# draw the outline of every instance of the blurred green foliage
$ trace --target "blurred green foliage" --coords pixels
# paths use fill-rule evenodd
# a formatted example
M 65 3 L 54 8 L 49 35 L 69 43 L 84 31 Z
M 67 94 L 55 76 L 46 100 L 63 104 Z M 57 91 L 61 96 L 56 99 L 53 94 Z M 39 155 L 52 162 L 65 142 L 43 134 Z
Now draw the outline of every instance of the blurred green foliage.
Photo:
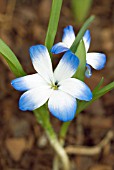
M 72 0 L 71 2 L 72 10 L 74 14 L 74 15 L 77 25 L 79 25 L 84 22 L 87 17 L 88 14 L 90 10 L 92 4 L 92 0 Z
M 26 74 L 23 69 L 21 64 L 20 63 L 18 59 L 12 51 L 7 45 L 5 42 L 0 39 L 0 54 L 3 56 L 7 63 L 10 69 L 14 74 L 16 77 L 25 76 Z

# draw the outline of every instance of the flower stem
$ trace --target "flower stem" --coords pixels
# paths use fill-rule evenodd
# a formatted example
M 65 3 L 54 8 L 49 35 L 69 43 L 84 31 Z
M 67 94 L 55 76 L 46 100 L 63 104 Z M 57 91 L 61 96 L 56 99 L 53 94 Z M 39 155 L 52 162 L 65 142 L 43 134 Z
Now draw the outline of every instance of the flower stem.
M 61 129 L 59 135 L 59 139 L 62 146 L 64 145 L 64 143 L 67 131 L 68 131 L 68 128 L 71 122 L 71 121 L 67 122 L 66 122 L 62 124 Z
M 53 129 L 49 119 L 48 114 L 49 114 L 47 110 L 45 108 L 45 112 L 44 114 L 44 110 L 41 109 L 43 108 L 36 110 L 34 112 L 36 118 L 38 122 L 39 123 L 40 123 L 45 130 L 46 133 L 51 146 L 52 146 L 52 147 L 56 153 L 56 154 L 61 162 L 62 162 L 63 170 L 70 170 L 70 162 L 68 156 L 65 151 L 64 149 L 57 138 L 56 134 Z M 56 165 L 55 163 L 54 168 Z M 46 116 L 46 120 L 45 118 Z M 55 168 L 53 169 L 55 170 Z
M 50 143 L 53 148 L 56 152 L 58 159 L 59 160 L 62 162 L 63 170 L 70 170 L 70 162 L 68 157 L 64 149 L 61 145 L 57 139 L 53 140 L 50 140 Z M 56 164 L 54 160 L 54 163 L 53 170 L 57 170 L 57 161 Z
M 56 154 L 53 161 L 53 170 L 59 170 L 60 166 L 59 162 L 60 162 L 58 155 Z
M 66 134 L 68 130 L 69 124 L 70 126 L 71 121 L 67 122 L 66 122 L 62 124 L 61 129 L 59 135 L 59 141 L 62 147 L 64 146 Z M 57 154 L 56 154 L 54 158 L 53 165 L 53 170 L 59 170 L 59 166 L 60 160 Z

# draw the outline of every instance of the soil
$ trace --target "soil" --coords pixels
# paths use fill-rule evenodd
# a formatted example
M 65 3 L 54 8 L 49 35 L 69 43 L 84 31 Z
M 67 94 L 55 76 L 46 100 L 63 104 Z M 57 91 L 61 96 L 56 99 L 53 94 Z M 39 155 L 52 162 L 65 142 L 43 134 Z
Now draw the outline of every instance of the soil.
M 37 123 L 32 112 L 23 112 L 18 109 L 18 100 L 20 96 L 20 93 L 12 88 L 10 84 L 11 80 L 15 78 L 13 74 L 10 71 L 5 61 L 0 56 L 0 130 L 0 170 L 52 170 L 53 150 L 51 148 L 43 130 Z M 50 0 L 22 0 L 18 1 L 14 0 L 0 0 L 0 36 L 10 47 L 14 52 L 23 66 L 23 67 L 28 74 L 35 73 L 31 63 L 28 50 L 31 45 L 38 44 L 44 44 L 49 17 L 51 2 Z M 99 144 L 99 143 L 106 135 L 110 130 L 114 133 L 114 89 L 103 97 L 95 102 L 73 120 L 66 137 L 65 147 L 82 145 L 92 147 Z M 90 51 L 104 52 L 107 56 L 107 63 L 105 68 L 100 71 L 93 70 L 93 74 L 90 79 L 86 79 L 86 83 L 93 89 L 100 80 L 102 76 L 105 78 L 103 86 L 114 80 L 114 52 L 113 48 L 114 40 L 114 0 L 94 0 L 91 11 L 90 11 L 89 15 L 94 14 L 96 18 L 90 27 L 92 40 Z M 114 139 L 112 139 L 99 154 L 88 155 L 88 153 L 84 155 L 71 153 L 69 155 L 72 165 L 72 170 L 114 170 Z M 79 27 L 77 27 L 70 5 L 70 1 L 65 0 L 63 4 L 58 30 L 55 42 L 61 41 L 62 29 L 68 25 L 73 25 L 76 32 L 78 31 Z M 61 122 L 51 116 L 51 120 L 57 133 L 59 132 Z

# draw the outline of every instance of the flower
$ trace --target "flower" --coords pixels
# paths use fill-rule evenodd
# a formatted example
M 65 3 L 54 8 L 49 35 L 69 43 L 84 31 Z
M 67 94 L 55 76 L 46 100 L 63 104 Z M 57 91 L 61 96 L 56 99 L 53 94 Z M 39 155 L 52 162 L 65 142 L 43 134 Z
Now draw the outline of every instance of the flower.
M 94 52 L 88 53 L 88 52 L 90 45 L 91 39 L 90 32 L 91 31 L 87 30 L 84 35 L 83 37 L 84 45 L 85 43 L 86 55 L 86 65 L 87 69 L 85 73 L 86 77 L 88 77 L 89 78 L 92 74 L 91 69 L 90 65 L 91 66 L 95 69 L 98 70 L 102 70 L 100 69 L 104 68 L 106 62 L 106 58 L 105 54 L 101 53 L 98 53 Z M 64 52 L 68 50 L 69 50 L 73 43 L 75 39 L 75 34 L 72 26 L 66 26 L 68 27 L 64 28 L 62 40 L 63 41 L 56 44 L 52 47 L 51 52 L 55 54 L 60 54 L 58 53 Z
M 48 51 L 46 47 L 42 45 L 35 45 L 37 46 L 32 46 L 30 49 L 30 55 L 34 68 L 37 72 L 37 73 L 14 79 L 11 83 L 13 87 L 17 90 L 22 91 L 27 91 L 20 97 L 19 104 L 19 108 L 24 111 L 29 110 L 31 111 L 37 109 L 48 101 L 48 107 L 51 113 L 57 118 L 62 121 L 69 121 L 73 119 L 75 115 L 77 107 L 77 103 L 76 98 L 82 100 L 88 101 L 92 99 L 92 93 L 88 86 L 83 82 L 77 79 L 73 78 L 71 78 L 74 74 L 79 64 L 79 60 L 70 50 L 65 53 L 53 73 L 52 66 L 52 65 L 50 57 Z

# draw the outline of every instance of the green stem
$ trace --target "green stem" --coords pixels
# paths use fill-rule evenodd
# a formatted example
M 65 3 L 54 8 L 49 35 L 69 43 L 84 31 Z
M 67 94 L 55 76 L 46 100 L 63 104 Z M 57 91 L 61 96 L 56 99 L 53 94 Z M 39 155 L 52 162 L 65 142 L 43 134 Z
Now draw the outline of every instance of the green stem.
M 71 121 L 67 122 L 66 122 L 62 124 L 59 136 L 59 141 L 62 147 L 63 146 L 64 146 L 66 134 L 68 130 L 69 124 L 70 126 Z M 53 163 L 53 170 L 59 170 L 59 164 L 60 160 L 58 156 L 59 155 L 55 155 Z
M 50 142 L 51 145 L 55 151 L 57 155 L 62 163 L 62 167 L 64 167 L 61 169 L 66 170 L 70 170 L 70 162 L 68 156 L 65 151 L 65 150 L 61 145 L 57 139 L 53 140 L 51 140 L 48 138 Z M 55 170 L 55 167 L 57 166 L 54 166 L 53 170 Z
M 53 170 L 59 170 L 60 168 L 60 163 L 59 165 L 60 160 L 57 154 L 56 154 L 53 160 Z
M 45 45 L 48 49 L 49 53 L 51 48 L 52 48 L 56 34 L 59 20 L 61 8 L 63 0 L 53 0 L 52 5 L 50 17 L 48 28 L 45 41 Z
M 63 147 L 65 139 L 67 132 L 68 128 L 71 122 L 71 121 L 67 122 L 66 122 L 62 124 L 61 129 L 59 135 L 60 142 Z
M 58 140 L 55 132 L 54 131 L 50 122 L 49 119 L 46 120 L 44 115 L 47 114 L 45 115 L 49 114 L 47 113 L 48 111 L 46 110 L 46 113 L 42 112 L 40 111 L 42 110 L 35 110 L 34 112 L 37 122 L 40 123 L 45 130 L 46 133 L 51 146 L 52 146 L 52 147 L 61 161 L 62 162 L 63 170 L 70 170 L 70 162 L 68 157 L 64 149 Z M 55 168 L 56 163 L 54 166 L 54 170 Z

